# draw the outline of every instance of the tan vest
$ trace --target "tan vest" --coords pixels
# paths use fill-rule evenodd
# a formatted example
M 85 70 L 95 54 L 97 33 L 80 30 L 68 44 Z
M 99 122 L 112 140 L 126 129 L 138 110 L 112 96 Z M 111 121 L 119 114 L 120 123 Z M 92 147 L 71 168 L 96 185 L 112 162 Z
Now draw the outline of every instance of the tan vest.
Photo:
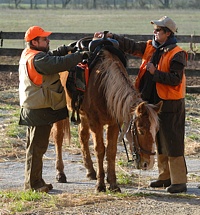
M 21 58 L 19 62 L 19 90 L 20 106 L 25 108 L 32 109 L 51 108 L 55 110 L 61 109 L 66 106 L 66 99 L 64 89 L 61 84 L 59 74 L 46 75 L 42 75 L 37 72 L 34 67 L 33 62 L 34 56 L 40 52 L 35 50 L 29 49 L 25 49 L 22 53 Z M 35 77 L 31 81 L 30 77 Z
M 174 100 L 181 99 L 185 97 L 186 81 L 185 75 L 183 72 L 183 75 L 182 80 L 180 84 L 176 86 L 167 85 L 160 83 L 156 82 L 156 88 L 158 95 L 161 99 L 168 100 Z M 146 71 L 146 65 L 149 61 L 151 57 L 155 51 L 155 49 L 152 45 L 151 41 L 149 41 L 148 40 L 147 45 L 144 55 L 143 54 L 142 64 L 141 64 L 139 73 L 136 79 L 135 86 L 138 90 L 139 88 L 139 84 L 142 77 Z M 158 68 L 157 69 L 163 72 L 169 72 L 170 68 L 170 63 L 175 54 L 181 51 L 183 51 L 180 47 L 176 46 L 175 48 L 167 52 L 162 55 L 160 60 L 158 64 Z

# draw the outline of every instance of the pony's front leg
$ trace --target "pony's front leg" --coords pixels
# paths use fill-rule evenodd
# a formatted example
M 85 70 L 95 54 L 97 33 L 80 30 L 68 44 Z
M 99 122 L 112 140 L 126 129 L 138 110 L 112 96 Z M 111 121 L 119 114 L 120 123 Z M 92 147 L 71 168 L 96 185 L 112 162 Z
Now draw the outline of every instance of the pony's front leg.
M 106 151 L 107 169 L 107 181 L 110 185 L 109 190 L 113 192 L 121 192 L 121 191 L 118 185 L 117 186 L 116 177 L 115 165 L 116 161 L 117 145 L 118 134 L 119 132 L 118 125 L 114 125 L 112 126 L 108 126 L 107 131 L 107 144 Z
M 105 180 L 105 174 L 103 165 L 105 153 L 105 146 L 103 140 L 103 127 L 101 126 L 98 127 L 94 129 L 96 130 L 92 129 L 92 135 L 94 143 L 95 152 L 97 161 L 97 179 L 96 188 L 96 192 L 104 192 L 106 191 Z
M 62 146 L 64 135 L 64 128 L 65 128 L 64 124 L 64 120 L 62 120 L 55 123 L 54 124 L 52 129 L 53 137 L 54 142 L 56 151 L 56 172 L 57 170 L 56 178 L 59 183 L 65 183 L 67 182 L 66 177 L 64 171 L 64 166 L 62 156 Z
M 81 115 L 81 123 L 79 125 L 79 138 L 82 154 L 83 158 L 83 162 L 85 167 L 87 171 L 87 177 L 91 180 L 96 180 L 96 171 L 94 169 L 93 164 L 90 153 L 89 146 L 89 136 L 90 138 L 89 127 L 88 122 L 86 116 Z

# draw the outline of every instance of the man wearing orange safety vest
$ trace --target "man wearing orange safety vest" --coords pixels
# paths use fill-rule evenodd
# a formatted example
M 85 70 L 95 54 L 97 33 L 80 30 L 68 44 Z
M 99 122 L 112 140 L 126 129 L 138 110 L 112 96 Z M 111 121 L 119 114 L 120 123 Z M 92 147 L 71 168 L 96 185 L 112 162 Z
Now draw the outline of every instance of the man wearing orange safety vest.
M 88 58 L 88 52 L 77 52 L 70 54 L 67 52 L 72 51 L 73 47 L 63 45 L 52 51 L 49 51 L 49 40 L 48 36 L 53 32 L 44 31 L 40 26 L 32 26 L 25 32 L 25 39 L 27 46 L 23 51 L 19 63 L 19 89 L 20 107 L 21 107 L 19 124 L 28 126 L 27 131 L 26 161 L 25 164 L 25 189 L 30 189 L 43 192 L 48 192 L 54 187 L 50 184 L 46 184 L 42 177 L 42 158 L 48 147 L 50 133 L 53 123 L 68 117 L 68 111 L 66 106 L 65 93 L 60 81 L 60 77 L 58 73 L 69 70 L 77 65 L 83 59 Z
M 106 36 L 115 39 L 119 42 L 121 49 L 125 52 L 142 58 L 142 61 L 138 75 L 136 79 L 135 86 L 141 93 L 143 100 L 147 101 L 150 103 L 155 104 L 162 100 L 163 104 L 162 110 L 159 116 L 160 118 L 160 128 L 157 134 L 158 167 L 159 173 L 158 179 L 150 183 L 150 187 L 167 187 L 166 191 L 170 193 L 179 193 L 187 191 L 187 170 L 184 155 L 184 143 L 185 121 L 185 103 L 184 99 L 185 95 L 185 89 L 186 81 L 184 71 L 187 61 L 187 54 L 177 45 L 177 41 L 174 34 L 178 30 L 173 20 L 166 16 L 165 16 L 158 20 L 151 21 L 154 27 L 153 34 L 154 32 L 153 39 L 145 42 L 137 42 L 124 36 L 110 33 Z M 102 37 L 102 32 L 95 32 L 94 37 Z

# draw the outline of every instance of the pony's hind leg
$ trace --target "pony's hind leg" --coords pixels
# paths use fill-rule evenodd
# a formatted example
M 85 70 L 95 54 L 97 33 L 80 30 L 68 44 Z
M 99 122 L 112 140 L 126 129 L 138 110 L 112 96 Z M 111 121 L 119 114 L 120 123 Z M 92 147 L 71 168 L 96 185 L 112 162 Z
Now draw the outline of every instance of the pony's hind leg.
M 56 178 L 59 183 L 65 183 L 67 182 L 66 177 L 64 171 L 64 165 L 62 157 L 62 146 L 64 135 L 64 130 L 65 126 L 64 124 L 64 120 L 62 120 L 55 123 L 54 124 L 52 129 L 53 137 L 54 142 L 56 151 L 56 172 L 57 170 Z
M 79 125 L 79 137 L 81 149 L 83 158 L 83 162 L 85 167 L 87 171 L 87 177 L 91 180 L 96 180 L 96 171 L 94 169 L 93 164 L 90 153 L 89 146 L 89 139 L 90 135 L 89 130 L 89 126 L 86 118 L 84 117 L 86 116 L 81 116 L 81 123 Z
M 119 131 L 118 126 L 119 125 L 114 125 L 112 126 L 108 126 L 107 131 L 107 144 L 106 151 L 107 169 L 107 181 L 110 185 L 109 190 L 113 192 L 122 192 L 117 184 L 116 179 L 116 174 L 115 165 L 116 161 L 117 145 L 117 140 Z

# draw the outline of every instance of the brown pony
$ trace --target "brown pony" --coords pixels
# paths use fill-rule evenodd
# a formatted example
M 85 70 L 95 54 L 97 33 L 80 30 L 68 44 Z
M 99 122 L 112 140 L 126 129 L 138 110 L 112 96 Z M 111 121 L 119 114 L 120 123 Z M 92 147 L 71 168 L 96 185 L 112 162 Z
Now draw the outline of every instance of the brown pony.
M 141 98 L 139 93 L 134 88 L 131 82 L 124 66 L 116 55 L 103 48 L 100 52 L 90 75 L 89 82 L 84 97 L 80 112 L 81 118 L 81 122 L 79 128 L 80 143 L 83 156 L 83 161 L 87 171 L 87 177 L 91 179 L 97 179 L 96 187 L 96 191 L 106 191 L 105 181 L 104 183 L 105 174 L 104 165 L 103 165 L 105 156 L 106 154 L 107 168 L 107 182 L 110 184 L 109 189 L 112 191 L 121 191 L 116 182 L 115 163 L 117 148 L 117 141 L 119 132 L 119 128 L 123 123 L 130 124 L 131 137 L 130 141 L 137 143 L 134 147 L 139 155 L 141 157 L 136 161 L 138 162 L 137 167 L 143 169 L 148 169 L 153 167 L 154 150 L 155 144 L 155 136 L 159 126 L 157 113 L 161 110 L 162 102 L 154 106 L 146 103 Z M 95 153 L 97 161 L 97 173 L 94 169 L 89 150 L 88 142 L 90 135 L 91 132 L 94 144 Z M 104 126 L 106 131 L 106 143 L 104 143 Z
M 153 167 L 154 162 L 155 136 L 159 126 L 157 113 L 160 111 L 162 104 L 152 105 L 148 104 L 142 100 L 139 93 L 135 90 L 124 66 L 117 56 L 109 51 L 104 47 L 99 53 L 90 72 L 90 76 L 87 88 L 85 92 L 83 102 L 80 111 L 81 122 L 79 126 L 79 135 L 84 164 L 87 170 L 87 177 L 90 179 L 97 179 L 96 187 L 96 191 L 106 191 L 105 180 L 104 159 L 106 154 L 107 168 L 107 180 L 110 190 L 120 192 L 120 189 L 116 183 L 115 163 L 117 148 L 117 141 L 119 133 L 119 128 L 124 122 L 130 129 L 127 138 L 131 144 L 135 143 L 131 150 L 136 156 L 135 162 L 137 163 L 137 168 L 146 169 Z M 89 141 L 90 133 L 92 135 L 97 163 L 97 171 L 95 171 L 90 154 L 88 142 Z M 60 139 L 58 136 L 59 132 L 55 135 L 54 138 L 57 149 L 57 153 L 61 153 L 63 132 Z M 56 162 L 59 177 L 64 174 L 63 169 L 62 155 L 58 155 L 56 159 L 62 159 Z M 58 130 L 59 124 L 62 128 L 62 122 L 54 123 L 54 130 Z M 104 144 L 104 130 L 106 130 L 106 141 Z M 62 83 L 65 83 L 66 78 Z M 68 105 L 70 103 L 68 99 Z

